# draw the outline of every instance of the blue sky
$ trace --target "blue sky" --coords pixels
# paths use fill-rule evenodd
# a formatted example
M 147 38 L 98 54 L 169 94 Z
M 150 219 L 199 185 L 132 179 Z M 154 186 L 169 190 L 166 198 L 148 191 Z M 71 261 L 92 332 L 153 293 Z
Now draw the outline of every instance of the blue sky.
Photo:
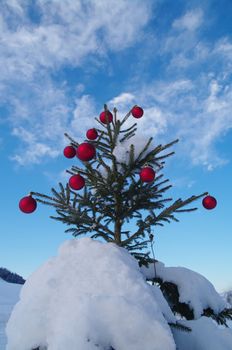
M 174 148 L 176 155 L 168 159 L 164 172 L 173 186 L 169 194 L 176 198 L 184 198 L 207 191 L 217 198 L 218 204 L 216 210 L 208 211 L 203 208 L 200 200 L 196 203 L 200 210 L 193 213 L 179 215 L 180 222 L 155 229 L 156 243 L 155 247 L 156 257 L 168 266 L 184 266 L 202 274 L 210 280 L 219 291 L 232 287 L 231 265 L 232 261 L 231 208 L 232 90 L 232 31 L 231 24 L 232 2 L 228 0 L 192 1 L 172 0 L 142 1 L 119 0 L 83 1 L 79 0 L 43 1 L 1 0 L 0 27 L 1 44 L 0 57 L 0 143 L 2 188 L 0 197 L 1 215 L 0 238 L 0 265 L 27 277 L 46 260 L 55 255 L 60 244 L 73 236 L 64 233 L 65 226 L 48 218 L 55 213 L 52 208 L 39 205 L 37 211 L 29 216 L 18 211 L 18 199 L 33 191 L 49 194 L 51 187 L 55 187 L 59 181 L 67 182 L 66 170 L 77 160 L 64 159 L 62 152 L 67 142 L 63 135 L 66 131 L 79 142 L 83 141 L 87 129 L 99 126 L 94 119 L 101 112 L 104 102 L 112 108 L 116 106 L 121 117 L 135 104 L 141 105 L 145 112 L 144 117 L 138 120 L 138 130 L 147 138 L 154 136 L 154 144 L 170 142 L 178 137 L 180 141 Z

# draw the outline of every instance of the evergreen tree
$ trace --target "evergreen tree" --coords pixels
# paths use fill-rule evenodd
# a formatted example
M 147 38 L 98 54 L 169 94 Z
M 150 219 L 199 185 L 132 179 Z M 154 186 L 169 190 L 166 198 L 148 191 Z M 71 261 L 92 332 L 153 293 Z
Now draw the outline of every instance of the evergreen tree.
M 163 180 L 163 174 L 159 174 L 165 164 L 164 160 L 176 152 L 170 152 L 165 154 L 161 153 L 179 141 L 177 139 L 165 145 L 159 145 L 149 151 L 148 150 L 153 138 L 149 138 L 143 150 L 135 158 L 135 146 L 131 143 L 127 162 L 118 161 L 114 153 L 115 147 L 120 144 L 122 145 L 135 135 L 137 123 L 124 130 L 123 125 L 129 117 L 133 109 L 121 120 L 117 118 L 117 109 L 113 110 L 114 117 L 111 123 L 108 119 L 110 113 L 105 104 L 106 121 L 104 123 L 95 118 L 102 128 L 96 130 L 99 135 L 97 140 L 88 140 L 88 143 L 93 145 L 98 152 L 92 161 L 83 161 L 84 169 L 76 166 L 67 171 L 70 175 L 79 174 L 85 178 L 85 187 L 82 195 L 72 190 L 68 184 L 64 186 L 59 182 L 59 191 L 52 188 L 53 197 L 35 192 L 30 193 L 36 197 L 37 201 L 55 207 L 58 216 L 52 218 L 74 227 L 68 229 L 64 232 L 71 232 L 75 237 L 91 233 L 92 238 L 101 238 L 107 242 L 112 242 L 127 249 L 138 260 L 140 265 L 145 264 L 149 261 L 150 250 L 146 251 L 151 240 L 151 228 L 158 225 L 163 226 L 165 222 L 179 221 L 174 214 L 182 212 L 190 212 L 198 208 L 185 208 L 188 204 L 208 194 L 206 192 L 183 200 L 180 198 L 172 202 L 172 198 L 164 198 L 165 192 L 172 187 L 167 179 Z M 154 168 L 157 175 L 153 181 L 145 183 L 138 176 L 143 166 L 150 166 Z M 137 218 L 137 230 L 133 232 L 123 230 L 123 225 L 130 222 L 132 218 Z M 79 144 L 66 133 L 72 147 L 78 148 Z M 106 177 L 98 170 L 101 165 L 106 170 Z M 147 210 L 148 214 L 143 220 L 141 211 Z M 168 201 L 172 203 L 167 206 Z
M 96 128 L 95 132 L 98 138 L 85 141 L 97 151 L 94 157 L 88 161 L 82 160 L 83 167 L 73 166 L 67 171 L 71 176 L 78 175 L 84 178 L 84 189 L 81 195 L 68 184 L 59 183 L 59 190 L 51 189 L 52 195 L 47 195 L 36 192 L 31 192 L 38 202 L 54 207 L 58 215 L 50 217 L 72 227 L 65 230 L 75 237 L 87 235 L 94 239 L 102 239 L 107 242 L 113 243 L 125 248 L 137 259 L 140 266 L 154 264 L 154 277 L 146 279 L 159 287 L 173 312 L 186 320 L 196 319 L 194 312 L 190 305 L 180 301 L 178 285 L 169 281 L 165 281 L 156 274 L 153 248 L 154 238 L 152 229 L 156 226 L 162 226 L 173 221 L 180 221 L 175 217 L 178 213 L 195 211 L 197 207 L 187 208 L 185 207 L 200 198 L 207 196 L 208 192 L 192 196 L 184 200 L 180 198 L 176 200 L 164 196 L 171 187 L 168 179 L 163 179 L 162 170 L 165 164 L 165 159 L 173 155 L 174 151 L 162 153 L 178 142 L 178 139 L 164 145 L 159 144 L 154 149 L 149 149 L 153 138 L 149 138 L 144 147 L 136 157 L 135 152 L 135 146 L 132 142 L 137 128 L 137 122 L 128 128 L 123 128 L 124 123 L 133 113 L 133 108 L 141 108 L 135 105 L 121 121 L 118 117 L 116 108 L 113 109 L 113 116 L 104 104 L 104 118 L 96 119 L 102 128 Z M 227 326 L 226 320 L 232 320 L 232 309 L 224 309 L 217 315 L 210 307 L 203 310 L 202 316 L 211 317 L 220 324 Z M 115 154 L 115 150 L 118 145 L 125 146 L 125 152 L 128 158 L 124 161 L 118 160 Z M 154 181 L 145 181 L 140 172 L 147 167 L 154 170 Z M 123 225 L 130 222 L 133 218 L 137 218 L 137 229 L 133 232 L 124 229 Z M 70 136 L 65 134 L 76 154 L 81 145 Z M 170 327 L 187 331 L 192 331 L 189 327 L 185 326 L 177 321 L 176 323 L 169 323 Z M 126 150 L 126 143 L 132 139 L 129 151 Z M 141 211 L 146 212 L 145 218 L 143 218 Z M 151 257 L 151 249 L 153 253 Z

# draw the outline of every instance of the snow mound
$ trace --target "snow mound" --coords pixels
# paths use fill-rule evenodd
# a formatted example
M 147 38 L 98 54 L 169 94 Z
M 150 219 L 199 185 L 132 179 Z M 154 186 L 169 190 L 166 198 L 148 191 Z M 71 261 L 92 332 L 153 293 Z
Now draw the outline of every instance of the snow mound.
M 89 238 L 68 240 L 60 246 L 58 255 L 49 260 L 30 276 L 21 290 L 20 299 L 13 310 L 6 329 L 8 339 L 7 350 L 28 350 L 41 346 L 47 347 L 48 350 L 77 350 L 109 350 L 111 345 L 115 350 L 172 350 L 176 349 L 171 331 L 162 313 L 154 292 L 143 276 L 136 260 L 129 254 L 127 250 L 112 243 L 102 243 Z
M 214 350 L 232 350 L 232 334 L 231 329 L 220 329 L 211 319 L 204 316 L 197 320 L 183 321 L 179 321 L 184 325 L 189 327 L 193 330 L 189 333 L 181 332 L 177 330 L 173 330 L 178 350 Z
M 199 318 L 203 312 L 204 309 L 211 308 L 215 313 L 219 313 L 226 307 L 226 303 L 221 296 L 217 292 L 212 284 L 205 277 L 198 273 L 186 268 L 182 267 L 167 267 L 161 262 L 155 263 L 157 275 L 159 277 L 164 281 L 175 283 L 178 287 L 179 295 L 179 301 L 187 304 L 193 309 L 194 313 L 194 318 Z M 150 279 L 154 278 L 154 264 L 150 263 L 148 267 L 142 266 L 141 270 L 145 277 Z

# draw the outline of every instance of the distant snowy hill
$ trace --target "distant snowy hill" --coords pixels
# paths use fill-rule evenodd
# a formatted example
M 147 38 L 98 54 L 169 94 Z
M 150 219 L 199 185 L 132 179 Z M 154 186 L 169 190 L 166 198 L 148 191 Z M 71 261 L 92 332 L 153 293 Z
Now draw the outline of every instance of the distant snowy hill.
M 4 281 L 1 277 L 0 279 L 0 350 L 5 350 L 6 344 L 6 339 L 5 328 L 13 308 L 16 303 L 18 302 L 19 298 L 20 291 L 22 287 L 22 284 L 11 283 Z

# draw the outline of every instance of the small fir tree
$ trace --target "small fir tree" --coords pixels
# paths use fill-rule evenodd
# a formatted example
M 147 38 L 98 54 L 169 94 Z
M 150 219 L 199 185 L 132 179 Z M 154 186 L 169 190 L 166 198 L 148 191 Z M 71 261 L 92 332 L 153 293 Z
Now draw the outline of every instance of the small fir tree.
M 80 180 L 84 179 L 84 187 L 83 194 L 77 193 L 74 189 L 75 176 L 72 178 L 73 182 L 65 185 L 59 183 L 59 191 L 52 188 L 52 196 L 34 192 L 30 194 L 35 196 L 37 201 L 55 207 L 58 216 L 52 218 L 60 221 L 70 226 L 65 232 L 70 232 L 76 237 L 91 233 L 90 238 L 101 238 L 107 242 L 112 242 L 127 249 L 141 264 L 145 264 L 149 261 L 150 248 L 147 252 L 151 232 L 153 226 L 163 226 L 165 222 L 179 221 L 174 214 L 193 211 L 198 208 L 184 208 L 189 204 L 198 199 L 207 195 L 207 192 L 182 200 L 181 198 L 174 201 L 170 198 L 164 198 L 165 192 L 172 187 L 167 179 L 163 180 L 163 174 L 159 174 L 165 164 L 164 160 L 176 152 L 170 152 L 162 155 L 161 153 L 179 141 L 177 139 L 165 145 L 159 145 L 148 152 L 148 148 L 154 138 L 150 137 L 143 150 L 135 158 L 135 145 L 131 144 L 129 152 L 128 162 L 119 162 L 114 154 L 115 147 L 124 143 L 135 135 L 137 123 L 126 129 L 122 128 L 129 116 L 140 107 L 134 106 L 122 120 L 117 119 L 117 111 L 115 107 L 112 115 L 105 104 L 105 120 L 101 118 L 104 122 L 97 120 L 103 129 L 94 129 L 99 137 L 95 140 L 89 140 L 81 145 L 67 134 L 64 135 L 69 139 L 71 147 L 78 150 L 85 144 L 92 145 L 97 152 L 91 161 L 83 161 L 84 169 L 73 165 L 71 169 L 66 171 L 71 175 L 78 175 Z M 123 230 L 123 225 L 130 222 L 133 218 L 137 218 L 137 230 L 133 232 Z M 98 170 L 101 165 L 106 170 L 106 177 Z M 148 214 L 143 220 L 141 211 L 147 210 Z M 153 167 L 153 181 L 147 170 L 152 172 Z M 166 206 L 167 202 L 172 202 L 170 205 Z
M 99 238 L 125 248 L 137 259 L 140 266 L 154 263 L 154 276 L 146 280 L 159 286 L 173 313 L 178 315 L 187 320 L 194 320 L 194 312 L 188 304 L 180 302 L 178 287 L 175 283 L 163 280 L 156 274 L 154 252 L 151 258 L 151 248 L 153 252 L 153 240 L 152 227 L 161 226 L 172 221 L 180 221 L 175 217 L 178 213 L 195 211 L 197 207 L 187 208 L 185 207 L 200 198 L 204 197 L 203 204 L 208 210 L 216 207 L 216 199 L 205 192 L 199 195 L 194 195 L 184 200 L 180 198 L 176 200 L 164 196 L 171 187 L 168 179 L 163 179 L 162 170 L 165 164 L 165 160 L 176 152 L 162 153 L 179 141 L 175 140 L 165 145 L 160 144 L 149 151 L 153 138 L 151 136 L 137 157 L 135 153 L 135 145 L 131 142 L 129 151 L 125 150 L 128 158 L 124 161 L 118 160 L 115 154 L 115 150 L 118 145 L 125 146 L 127 141 L 133 138 L 137 129 L 137 122 L 127 128 L 123 128 L 124 124 L 131 115 L 136 118 L 141 118 L 143 114 L 142 107 L 134 106 L 121 121 L 118 117 L 116 108 L 113 109 L 113 115 L 104 104 L 104 110 L 100 116 L 100 120 L 95 118 L 101 127 L 88 130 L 86 135 L 88 139 L 84 143 L 80 144 L 67 134 L 65 135 L 71 144 L 64 149 L 64 155 L 70 159 L 76 155 L 82 162 L 83 167 L 72 166 L 67 172 L 71 175 L 68 185 L 59 184 L 59 190 L 51 189 L 52 195 L 47 195 L 36 192 L 31 192 L 29 198 L 30 202 L 28 211 L 25 205 L 21 203 L 21 209 L 26 212 L 31 212 L 36 209 L 36 201 L 54 207 L 58 215 L 50 217 L 71 226 L 64 232 L 71 232 L 74 237 L 78 237 L 89 234 L 94 240 Z M 216 315 L 211 308 L 206 308 L 201 316 L 211 317 L 220 324 L 227 326 L 226 320 L 232 319 L 232 309 L 225 309 Z M 124 225 L 129 223 L 134 218 L 138 219 L 136 223 L 137 229 L 133 232 L 123 229 Z M 171 327 L 175 327 L 187 331 L 191 329 L 178 323 L 169 323 Z M 147 212 L 146 217 L 142 216 L 141 211 Z M 76 191 L 83 189 L 82 195 Z M 105 175 L 99 168 L 104 169 Z

